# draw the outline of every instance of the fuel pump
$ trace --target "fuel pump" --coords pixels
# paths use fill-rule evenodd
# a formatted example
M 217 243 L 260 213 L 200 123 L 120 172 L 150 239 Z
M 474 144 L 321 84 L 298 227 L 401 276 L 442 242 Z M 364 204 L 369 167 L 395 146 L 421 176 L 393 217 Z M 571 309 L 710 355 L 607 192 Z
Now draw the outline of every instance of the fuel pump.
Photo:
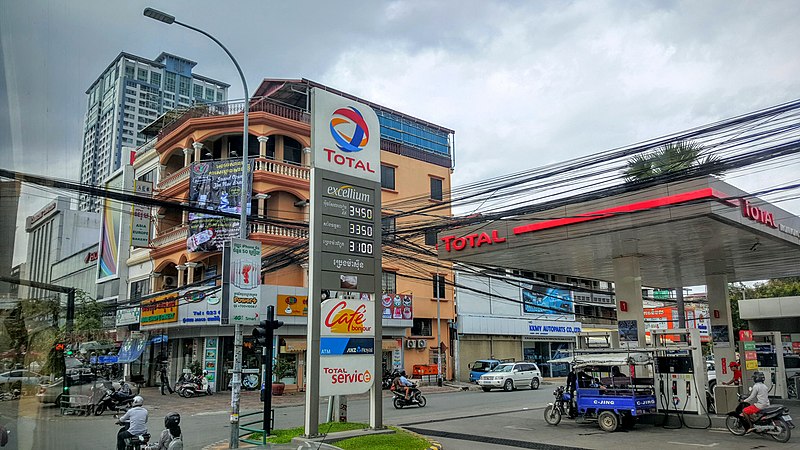
M 753 386 L 752 376 L 753 372 L 757 370 L 765 374 L 765 384 L 769 390 L 769 396 L 784 399 L 788 398 L 786 371 L 783 356 L 783 349 L 780 332 L 772 331 L 774 332 L 753 332 L 753 343 L 755 350 L 748 350 L 740 351 L 740 357 L 742 358 L 743 380 L 746 391 Z M 758 365 L 758 369 L 746 369 L 746 352 L 755 352 Z
M 653 350 L 655 375 L 654 380 L 658 407 L 660 411 L 669 411 L 694 414 L 705 414 L 707 409 L 706 393 L 708 389 L 708 383 L 706 369 L 702 353 L 702 347 L 699 329 L 689 329 L 651 330 L 651 345 Z M 677 342 L 672 342 L 671 337 L 679 337 Z

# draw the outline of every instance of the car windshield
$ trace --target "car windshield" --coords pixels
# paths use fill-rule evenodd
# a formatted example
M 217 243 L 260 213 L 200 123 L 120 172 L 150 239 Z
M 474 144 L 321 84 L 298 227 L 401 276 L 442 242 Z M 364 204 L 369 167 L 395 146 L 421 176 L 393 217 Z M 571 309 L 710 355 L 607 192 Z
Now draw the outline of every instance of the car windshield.
M 493 372 L 511 372 L 513 368 L 513 364 L 509 364 L 507 365 L 500 365 L 493 370 Z
M 491 367 L 491 363 L 484 361 L 478 361 L 473 365 L 472 370 L 478 372 L 485 372 L 489 371 Z

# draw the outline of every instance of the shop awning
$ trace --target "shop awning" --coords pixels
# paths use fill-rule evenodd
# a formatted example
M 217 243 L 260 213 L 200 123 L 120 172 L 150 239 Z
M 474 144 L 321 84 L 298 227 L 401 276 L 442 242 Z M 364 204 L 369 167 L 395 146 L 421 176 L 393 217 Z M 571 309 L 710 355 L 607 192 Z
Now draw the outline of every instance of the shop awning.
M 305 351 L 307 348 L 307 343 L 306 339 L 298 339 L 284 338 L 285 345 L 281 349 L 283 353 L 299 353 Z
M 397 339 L 383 339 L 382 342 L 382 350 L 385 351 L 391 351 L 401 348 L 398 344 Z

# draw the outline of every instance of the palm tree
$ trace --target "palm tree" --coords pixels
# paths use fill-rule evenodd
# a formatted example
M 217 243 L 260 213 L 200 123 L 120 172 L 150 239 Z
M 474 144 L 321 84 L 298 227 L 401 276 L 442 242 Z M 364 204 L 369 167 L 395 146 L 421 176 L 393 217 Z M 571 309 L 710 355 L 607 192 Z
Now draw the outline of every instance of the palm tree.
M 695 167 L 712 166 L 718 164 L 718 157 L 709 154 L 701 160 L 701 155 L 704 149 L 702 145 L 692 141 L 676 141 L 668 143 L 648 154 L 638 154 L 629 160 L 623 174 L 626 183 L 632 183 L 646 180 L 675 172 L 679 172 Z

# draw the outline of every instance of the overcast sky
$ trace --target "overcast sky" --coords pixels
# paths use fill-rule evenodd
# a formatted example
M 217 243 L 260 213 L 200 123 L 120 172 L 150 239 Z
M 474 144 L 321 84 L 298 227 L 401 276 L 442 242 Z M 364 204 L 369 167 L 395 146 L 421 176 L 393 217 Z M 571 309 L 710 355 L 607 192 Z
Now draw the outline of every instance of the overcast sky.
M 239 60 L 252 93 L 264 77 L 307 78 L 456 130 L 455 186 L 629 144 L 800 98 L 799 1 L 608 1 L 438 1 L 238 1 L 234 2 L 182 1 L 25 0 L 4 2 L 0 23 L 0 152 L 0 167 L 61 178 L 78 179 L 87 88 L 121 51 L 153 59 L 164 50 L 198 62 L 194 72 L 230 83 L 229 98 L 243 98 L 239 77 L 224 53 L 208 39 L 183 28 L 159 23 L 141 16 L 144 7 L 151 6 L 173 14 L 181 21 L 208 31 L 224 43 Z M 768 180 L 796 178 L 797 166 L 776 173 L 739 182 L 741 188 L 752 191 Z M 27 189 L 20 220 L 48 202 L 42 193 Z M 779 205 L 800 214 L 788 203 Z

